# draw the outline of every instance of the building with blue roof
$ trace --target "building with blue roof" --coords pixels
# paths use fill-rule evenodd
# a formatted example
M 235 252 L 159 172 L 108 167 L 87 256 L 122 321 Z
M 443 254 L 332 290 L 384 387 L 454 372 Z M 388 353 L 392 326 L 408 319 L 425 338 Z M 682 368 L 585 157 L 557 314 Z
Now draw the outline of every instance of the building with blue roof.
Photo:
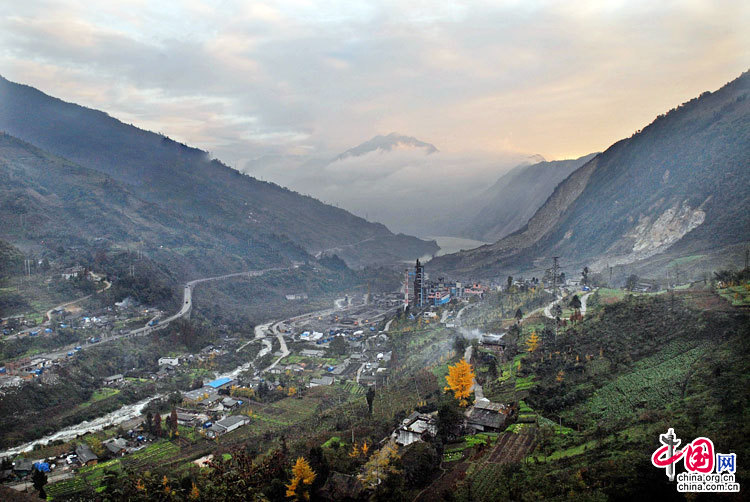
M 207 383 L 206 385 L 215 389 L 219 389 L 227 386 L 234 381 L 231 378 L 227 377 L 223 377 Z

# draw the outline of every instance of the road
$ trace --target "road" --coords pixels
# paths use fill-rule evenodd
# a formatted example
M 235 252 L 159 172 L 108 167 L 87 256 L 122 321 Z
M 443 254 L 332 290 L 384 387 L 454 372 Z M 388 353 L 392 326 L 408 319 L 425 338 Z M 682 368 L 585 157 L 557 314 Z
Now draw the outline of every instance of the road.
M 556 318 L 552 313 L 552 309 L 556 303 L 557 303 L 564 297 L 560 296 L 554 301 L 544 307 L 544 314 L 547 318 L 554 319 Z M 587 308 L 587 302 L 588 298 L 592 295 L 594 291 L 591 291 L 580 297 L 581 303 L 581 307 L 580 311 L 583 316 L 585 316 Z M 532 313 L 528 315 L 530 315 L 538 311 L 538 309 Z
M 272 271 L 286 270 L 286 268 L 268 268 L 270 269 L 257 270 L 234 273 L 192 280 L 186 283 L 183 290 L 183 300 L 180 310 L 176 313 L 164 319 L 160 320 L 158 324 L 151 326 L 147 325 L 118 335 L 111 336 L 93 344 L 87 342 L 85 343 L 73 344 L 45 354 L 39 354 L 34 357 L 52 360 L 63 359 L 68 353 L 74 350 L 76 346 L 80 346 L 82 350 L 95 345 L 99 345 L 120 339 L 143 336 L 157 330 L 163 329 L 172 322 L 188 315 L 192 308 L 192 294 L 194 287 L 198 284 L 209 281 L 222 280 L 238 277 L 256 277 Z M 85 298 L 82 298 L 74 301 L 80 301 Z
M 315 255 L 316 259 L 318 259 L 322 256 L 328 253 L 339 251 L 341 251 L 346 248 L 352 248 L 361 244 L 372 241 L 376 238 L 370 236 L 369 238 L 350 244 L 346 244 L 334 247 L 319 251 Z

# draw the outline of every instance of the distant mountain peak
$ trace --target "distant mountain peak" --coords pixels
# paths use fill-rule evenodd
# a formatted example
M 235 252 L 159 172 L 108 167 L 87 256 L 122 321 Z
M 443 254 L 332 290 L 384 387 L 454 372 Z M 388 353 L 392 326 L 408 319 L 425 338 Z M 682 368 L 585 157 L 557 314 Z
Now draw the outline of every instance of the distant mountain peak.
M 438 149 L 432 144 L 421 141 L 414 137 L 393 132 L 387 135 L 378 135 L 342 153 L 332 160 L 337 161 L 350 157 L 358 157 L 374 151 L 392 151 L 393 149 L 406 147 L 413 149 L 424 149 L 427 154 L 438 152 Z
M 531 154 L 533 155 L 529 155 L 524 161 L 523 164 L 528 165 L 532 165 L 541 163 L 546 162 L 546 161 L 545 157 L 540 154 Z

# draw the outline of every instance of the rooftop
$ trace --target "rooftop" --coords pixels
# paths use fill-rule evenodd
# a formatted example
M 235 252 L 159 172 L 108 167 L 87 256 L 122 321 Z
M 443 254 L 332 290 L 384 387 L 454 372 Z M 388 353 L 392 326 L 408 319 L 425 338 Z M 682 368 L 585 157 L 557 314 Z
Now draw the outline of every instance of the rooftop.
M 231 378 L 227 377 L 223 377 L 215 380 L 206 384 L 206 385 L 211 387 L 214 388 L 218 388 L 223 386 L 230 382 L 231 382 Z

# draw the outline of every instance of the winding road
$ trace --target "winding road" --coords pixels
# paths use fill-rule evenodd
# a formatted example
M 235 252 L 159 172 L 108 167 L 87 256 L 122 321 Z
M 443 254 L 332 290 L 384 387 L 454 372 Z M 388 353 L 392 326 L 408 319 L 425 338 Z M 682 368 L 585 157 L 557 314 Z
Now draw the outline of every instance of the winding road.
M 65 357 L 79 345 L 82 350 L 92 346 L 99 345 L 123 338 L 131 338 L 145 335 L 157 330 L 165 328 L 171 322 L 186 316 L 192 311 L 192 294 L 194 287 L 198 284 L 209 281 L 222 280 L 238 277 L 256 277 L 272 271 L 288 270 L 282 267 L 273 268 L 233 273 L 193 280 L 186 283 L 183 290 L 183 300 L 180 310 L 176 313 L 164 319 L 160 320 L 158 324 L 151 326 L 147 324 L 142 327 L 131 330 L 125 333 L 104 338 L 93 344 L 87 342 L 74 344 L 69 345 L 48 353 L 35 355 L 35 357 L 56 360 Z M 68 303 L 68 305 L 82 300 L 86 297 Z

